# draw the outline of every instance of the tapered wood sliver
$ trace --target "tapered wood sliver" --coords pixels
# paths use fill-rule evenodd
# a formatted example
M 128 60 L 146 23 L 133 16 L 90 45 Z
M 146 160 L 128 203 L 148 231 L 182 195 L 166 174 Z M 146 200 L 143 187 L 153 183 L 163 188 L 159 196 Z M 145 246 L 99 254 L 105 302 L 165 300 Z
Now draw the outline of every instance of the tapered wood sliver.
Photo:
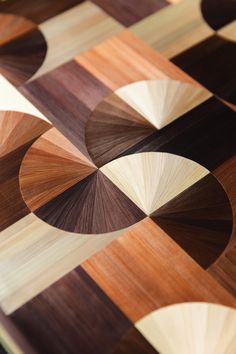
M 48 223 L 65 231 L 87 234 L 96 234 L 109 233 L 123 229 L 136 223 L 144 218 L 145 214 L 100 171 L 97 171 L 92 174 L 47 203 L 35 211 L 36 215 Z
M 0 46 L 0 73 L 6 77 L 10 82 L 16 86 L 19 86 L 30 78 L 39 68 L 43 62 L 46 54 L 47 49 L 47 45 L 45 40 L 39 29 L 35 28 L 28 32 L 19 36 L 12 40 Z
M 229 243 L 232 230 L 232 211 L 229 199 L 220 184 L 213 175 L 209 174 L 197 182 L 171 200 L 160 208 L 155 211 L 152 215 L 153 220 L 171 237 L 204 268 L 208 268 L 221 254 Z
M 236 346 L 236 310 L 229 307 L 207 303 L 184 303 L 170 306 L 169 306 L 153 312 L 137 322 L 135 326 L 153 346 L 163 354 L 187 354 L 191 353 L 198 354 L 234 354 Z
M 0 229 L 1 231 L 29 213 L 29 210 L 24 202 L 20 192 L 19 181 L 19 171 L 22 160 L 26 152 L 38 136 L 42 134 L 52 126 L 43 120 L 30 115 L 18 112 L 2 111 L 0 114 L 0 167 L 1 171 L 0 180 L 0 195 L 1 193 L 0 206 L 1 211 L 0 218 Z
M 0 45 L 2 45 L 20 36 L 37 27 L 34 23 L 24 17 L 16 16 L 9 14 L 3 15 L 5 14 L 1 14 L 0 17 L 0 32 L 1 36 L 0 41 Z
M 229 306 L 236 307 L 236 300 L 224 289 L 190 257 L 162 230 L 151 219 L 147 218 L 106 247 L 81 265 L 113 301 L 134 323 L 154 310 L 174 303 L 194 301 L 203 301 L 223 304 Z
M 32 212 L 66 190 L 67 189 L 94 172 L 97 168 L 91 162 L 55 128 L 52 129 L 40 137 L 31 147 L 28 151 L 22 163 L 19 176 L 22 195 L 27 205 Z
M 236 20 L 234 20 L 234 21 L 225 26 L 219 30 L 218 29 L 217 34 L 221 37 L 225 38 L 227 40 L 234 41 L 235 43 L 236 39 Z
M 201 103 L 211 96 L 210 93 L 202 88 L 183 82 L 171 80 L 150 80 L 134 83 L 121 88 L 116 91 L 116 94 L 132 107 L 145 117 L 145 118 L 159 130 L 170 123 L 174 120 Z
M 179 156 L 165 153 L 147 152 L 123 157 L 113 161 L 102 167 L 101 171 L 121 190 L 141 209 L 148 215 L 149 215 L 199 180 L 208 174 L 208 170 L 192 161 Z
M 118 97 L 115 93 L 106 98 L 98 105 L 89 118 L 86 128 L 86 143 L 90 156 L 97 166 L 101 166 L 104 165 L 111 160 L 117 157 L 123 152 L 132 146 L 141 141 L 156 131 L 155 127 L 123 100 Z

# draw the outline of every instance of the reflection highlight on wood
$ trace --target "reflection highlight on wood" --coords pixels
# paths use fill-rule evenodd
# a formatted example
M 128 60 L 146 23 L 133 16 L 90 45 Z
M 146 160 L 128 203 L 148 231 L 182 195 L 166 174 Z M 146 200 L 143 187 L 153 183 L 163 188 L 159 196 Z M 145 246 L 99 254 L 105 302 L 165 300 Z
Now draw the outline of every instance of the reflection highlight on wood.
M 136 154 L 120 158 L 109 163 L 101 168 L 101 171 L 142 210 L 149 215 L 176 196 L 209 173 L 209 171 L 203 167 L 192 161 L 179 156 L 165 153 L 148 152 L 146 153 Z
M 134 83 L 116 90 L 116 94 L 134 109 L 141 114 L 152 124 L 158 129 L 161 129 L 185 113 L 201 103 L 211 96 L 209 92 L 199 87 L 183 82 L 171 80 L 148 80 Z
M 191 353 L 198 354 L 234 354 L 236 346 L 236 311 L 229 307 L 207 303 L 183 303 L 166 307 L 151 313 L 136 323 L 135 326 L 154 347 L 162 353 L 175 354 L 187 354 Z
M 133 322 L 135 322 L 155 309 L 175 303 L 194 301 L 203 301 L 223 304 L 229 306 L 236 307 L 236 300 L 224 289 L 195 262 L 163 231 L 150 219 L 146 218 L 98 253 L 82 264 L 82 266 L 112 300 L 126 315 Z
M 90 156 L 97 166 L 101 166 L 113 159 L 117 157 L 128 148 L 141 141 L 157 130 L 140 114 L 122 100 L 115 93 L 105 98 L 95 109 L 88 120 L 85 133 L 86 135 L 86 143 Z
M 32 79 L 36 78 L 72 59 L 72 58 L 80 53 L 93 47 L 99 43 L 121 31 L 123 27 L 111 17 L 106 14 L 98 7 L 89 1 L 86 1 L 85 3 L 78 5 L 67 11 L 42 23 L 39 27 L 47 42 L 48 48 L 46 57 L 44 63 L 34 76 Z
M 69 272 L 100 249 L 104 247 L 113 240 L 124 232 L 125 230 L 103 235 L 81 235 L 65 232 L 52 227 L 41 220 L 31 213 L 8 228 L 1 233 L 0 246 L 0 272 L 1 276 L 0 293 L 0 304 L 4 312 L 7 314 L 11 313 Z
M 31 147 L 26 154 L 22 163 L 20 173 L 20 185 L 22 194 L 25 201 L 30 210 L 33 211 L 37 209 L 78 182 L 94 172 L 96 168 L 89 160 L 56 129 L 52 127 L 52 129 L 40 137 Z

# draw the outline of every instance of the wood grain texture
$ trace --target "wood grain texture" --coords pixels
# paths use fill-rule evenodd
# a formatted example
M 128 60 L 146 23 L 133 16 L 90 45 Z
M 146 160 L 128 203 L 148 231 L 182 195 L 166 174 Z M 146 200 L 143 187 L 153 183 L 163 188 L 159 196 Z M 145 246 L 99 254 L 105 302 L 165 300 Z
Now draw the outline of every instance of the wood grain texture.
M 141 141 L 157 130 L 147 120 L 124 101 L 122 100 L 114 93 L 105 98 L 95 109 L 89 118 L 85 132 L 85 141 L 89 154 L 96 165 L 100 167 L 119 155 L 131 146 L 132 146 Z
M 199 87 L 183 82 L 172 80 L 149 80 L 138 82 L 117 89 L 115 93 L 134 109 L 141 114 L 154 126 L 158 129 L 161 129 L 185 113 L 201 103 L 211 96 L 211 93 Z
M 31 213 L 6 229 L 1 232 L 0 245 L 0 272 L 1 276 L 0 293 L 0 303 L 1 307 L 6 314 L 10 314 L 59 279 L 72 270 L 89 257 L 126 231 L 124 230 L 104 235 L 80 235 L 59 230 L 45 223 Z
M 197 182 L 181 193 L 157 210 L 152 215 L 152 219 L 171 237 L 194 259 L 204 268 L 208 268 L 223 252 L 229 242 L 232 230 L 232 209 L 227 195 L 219 183 L 213 175 L 209 174 Z
M 219 283 L 235 296 L 236 296 L 236 265 L 235 261 L 236 253 L 236 230 L 235 226 L 236 214 L 236 183 L 235 185 L 236 177 L 236 157 L 234 156 L 226 161 L 213 172 L 216 177 L 217 177 L 224 187 L 229 198 L 232 206 L 234 222 L 233 231 L 231 241 L 225 251 L 219 259 L 209 268 L 209 272 L 212 276 L 216 278 Z
M 135 327 L 132 327 L 124 334 L 119 343 L 115 349 L 113 353 L 116 354 L 159 354 L 141 334 Z
M 0 184 L 0 191 L 1 197 L 0 204 L 1 208 L 0 221 L 0 229 L 1 231 L 29 213 L 29 211 L 22 198 L 20 191 L 18 176 L 21 163 L 24 156 L 27 150 L 39 135 L 43 133 L 50 128 L 50 125 L 43 120 L 23 113 L 15 112 L 0 112 L 0 165 L 1 169 Z
M 111 353 L 113 348 L 131 325 L 131 323 L 94 282 L 81 268 L 78 268 L 39 295 L 34 299 L 13 313 L 10 317 L 14 323 L 38 352 L 47 354 L 60 353 L 76 354 L 79 352 L 86 354 Z
M 22 35 L 35 28 L 37 27 L 34 23 L 23 17 L 11 15 L 9 14 L 1 14 L 0 17 L 0 32 L 1 36 L 0 41 L 0 45 L 2 45 L 16 38 L 21 35 Z
M 115 160 L 102 167 L 100 170 L 121 190 L 148 216 L 198 181 L 210 172 L 193 161 L 183 158 L 179 156 L 170 154 L 153 152 L 147 152 L 123 157 Z
M 96 170 L 96 167 L 75 147 L 58 131 L 54 128 L 52 128 L 38 139 L 27 152 L 22 162 L 19 177 L 21 190 L 24 200 L 31 211 L 34 211 L 52 199 L 91 174 Z
M 124 152 L 123 155 L 141 152 L 152 151 L 158 151 L 167 152 L 186 157 L 197 162 L 210 170 L 214 169 L 236 153 L 235 138 L 236 123 L 235 116 L 235 112 L 215 98 L 211 98 L 184 115 L 179 119 L 157 132 L 142 141 Z
M 176 56 L 171 59 L 173 63 L 180 67 L 209 90 L 221 98 L 231 103 L 235 104 L 236 102 L 235 85 L 236 69 L 234 64 L 236 60 L 236 47 L 234 43 L 216 35 L 214 35 Z
M 67 11 L 42 23 L 39 27 L 47 42 L 48 49 L 44 63 L 33 77 L 32 80 L 42 75 L 70 60 L 81 52 L 89 49 L 108 38 L 116 34 L 121 31 L 123 27 L 111 17 L 107 15 L 98 7 L 94 4 L 88 1 L 85 2 L 85 3 L 78 5 Z
M 101 100 L 112 91 L 94 77 L 86 70 L 74 61 L 71 61 L 56 69 L 40 78 L 21 87 L 21 91 L 39 110 L 43 112 L 58 130 L 74 144 L 85 156 L 89 157 L 85 143 L 85 126 L 90 115 L 93 110 Z
M 136 223 L 144 218 L 145 214 L 120 190 L 101 172 L 97 171 L 87 177 L 44 205 L 35 211 L 35 214 L 43 220 L 53 226 L 66 231 L 84 234 L 97 234 L 108 233 L 126 228 Z
M 145 43 L 127 30 L 114 37 L 105 41 L 101 44 L 91 50 L 86 52 L 75 58 L 77 62 L 81 64 L 85 68 L 93 75 L 111 89 L 114 90 L 120 87 L 136 81 L 152 79 L 169 79 L 177 80 L 199 86 L 199 84 L 181 70 L 172 64 Z
M 37 29 L 32 29 L 32 30 L 0 46 L 0 73 L 6 77 L 10 82 L 16 86 L 19 86 L 30 78 L 39 68 L 42 64 L 44 60 L 46 53 L 47 49 L 47 45 L 44 37 L 41 32 Z
M 0 12 L 13 14 L 26 17 L 37 23 L 40 23 L 67 10 L 73 6 L 74 6 L 84 1 L 82 0 L 59 0 L 61 1 L 53 0 L 42 0 L 36 3 L 29 0 L 13 0 L 9 1 L 1 1 L 0 6 Z
M 164 56 L 168 58 L 171 58 L 177 55 L 214 34 L 214 30 L 210 28 L 204 20 L 200 8 L 201 0 L 184 0 L 174 6 L 170 6 L 146 18 L 134 25 L 130 27 L 130 31 L 142 39 Z
M 175 303 L 194 301 L 203 301 L 223 304 L 229 306 L 236 307 L 236 301 L 210 276 L 199 266 L 149 218 L 147 218 L 111 244 L 82 264 L 82 266 L 121 310 L 134 322 L 135 322 L 155 309 Z
M 129 26 L 139 21 L 143 18 L 151 14 L 152 13 L 157 11 L 169 4 L 166 0 L 144 0 L 140 2 L 138 7 L 135 0 L 131 0 L 128 2 L 125 0 L 117 0 L 113 2 L 109 0 L 93 0 L 93 2 L 100 6 L 104 10 L 113 17 L 126 26 Z
M 234 354 L 236 345 L 236 311 L 229 307 L 206 303 L 188 303 L 170 306 L 153 312 L 136 323 L 136 326 L 139 330 L 154 347 L 162 353 L 175 354 L 187 354 L 191 353 L 202 354 L 206 353 L 213 354 Z

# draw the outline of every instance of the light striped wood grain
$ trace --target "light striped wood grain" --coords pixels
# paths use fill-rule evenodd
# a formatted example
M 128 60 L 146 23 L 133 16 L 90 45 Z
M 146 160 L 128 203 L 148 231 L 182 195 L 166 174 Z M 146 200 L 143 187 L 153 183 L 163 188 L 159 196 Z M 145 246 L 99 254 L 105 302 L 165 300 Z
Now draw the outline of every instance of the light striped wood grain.
M 179 156 L 166 153 L 152 152 L 146 152 L 122 157 L 111 162 L 101 168 L 101 171 L 141 209 L 148 215 L 149 215 L 209 173 L 209 171 L 200 165 L 190 160 Z
M 151 313 L 136 323 L 136 327 L 152 345 L 155 349 L 164 354 L 234 354 L 236 346 L 236 312 L 234 309 L 224 306 L 206 303 L 184 303 L 166 307 Z
M 148 80 L 131 84 L 118 89 L 115 93 L 123 100 L 147 119 L 152 124 L 158 129 L 160 129 L 167 125 L 185 113 L 203 102 L 211 96 L 210 92 L 202 88 L 183 82 L 172 80 Z
M 21 190 L 24 200 L 31 211 L 33 211 L 63 192 L 70 187 L 94 172 L 96 170 L 96 166 L 90 161 L 67 139 L 55 128 L 53 128 L 41 136 L 30 148 L 27 152 L 22 162 L 19 177 Z
M 93 47 L 99 43 L 121 31 L 124 27 L 114 19 L 101 10 L 98 6 L 89 1 L 83 3 L 76 6 L 65 12 L 46 21 L 39 25 L 40 30 L 44 35 L 47 41 L 48 49 L 45 61 L 41 67 L 31 80 L 32 80 L 61 65 L 80 53 Z
M 206 272 L 196 263 L 163 231 L 150 219 L 146 218 L 98 253 L 82 264 L 82 266 L 88 273 L 132 322 L 134 323 L 152 311 L 171 304 L 182 302 L 203 301 L 223 304 L 229 306 L 236 307 L 236 300 L 224 289 Z
M 45 115 L 44 115 L 28 100 L 11 84 L 0 74 L 0 110 L 3 111 L 16 111 L 30 114 L 40 118 L 48 122 L 49 122 Z
M 150 45 L 167 58 L 171 58 L 214 34 L 214 30 L 210 28 L 203 18 L 200 9 L 200 4 L 201 0 L 185 0 L 174 6 L 169 6 L 137 23 L 129 28 L 133 33 L 141 38 Z
M 104 247 L 120 235 L 126 231 L 124 230 L 102 235 L 82 235 L 61 231 L 47 224 L 39 219 L 33 213 L 25 217 L 2 232 L 0 242 L 0 272 L 1 276 L 0 291 L 0 306 L 7 315 L 12 312 L 27 302 L 57 280 L 73 269 L 100 249 Z
M 151 79 L 169 79 L 177 80 L 199 86 L 199 84 L 177 67 L 167 60 L 148 45 L 137 37 L 132 33 L 127 30 L 114 37 L 105 41 L 99 45 L 75 58 L 75 60 L 112 90 L 136 81 Z

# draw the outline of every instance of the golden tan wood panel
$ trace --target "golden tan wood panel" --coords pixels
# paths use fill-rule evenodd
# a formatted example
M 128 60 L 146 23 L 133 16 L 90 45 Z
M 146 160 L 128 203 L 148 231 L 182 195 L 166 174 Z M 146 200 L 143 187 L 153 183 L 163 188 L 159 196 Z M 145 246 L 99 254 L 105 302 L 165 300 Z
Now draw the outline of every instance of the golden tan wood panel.
M 31 80 L 32 80 L 61 65 L 80 53 L 93 47 L 99 43 L 121 31 L 124 27 L 114 19 L 106 14 L 104 11 L 90 1 L 85 2 L 67 11 L 46 21 L 39 26 L 47 41 L 48 49 L 45 61 L 41 67 Z
M 0 291 L 0 304 L 4 312 L 8 314 L 14 311 L 46 288 L 89 257 L 95 252 L 102 248 L 118 236 L 124 232 L 124 230 L 102 235 L 81 235 L 62 231 L 51 226 L 38 219 L 34 214 L 30 214 L 2 232 L 0 242 L 0 272 L 1 276 Z
M 201 301 L 219 303 L 229 306 L 236 307 L 236 300 L 186 254 L 175 242 L 150 219 L 146 218 L 103 250 L 92 257 L 81 265 L 96 282 L 133 322 L 135 322 L 155 309 L 175 303 Z
M 200 86 L 198 83 L 162 56 L 133 34 L 127 30 L 114 37 L 105 41 L 93 49 L 86 52 L 75 58 L 78 62 L 97 78 L 102 81 L 105 85 L 114 90 L 120 87 L 139 80 L 156 79 L 166 79 L 168 78 L 181 81 L 195 85 Z
M 174 6 L 169 6 L 154 14 L 148 17 L 136 24 L 130 27 L 130 31 L 137 35 L 163 55 L 168 58 L 171 58 L 203 40 L 215 33 L 208 25 L 203 18 L 200 9 L 200 0 L 185 0 Z

